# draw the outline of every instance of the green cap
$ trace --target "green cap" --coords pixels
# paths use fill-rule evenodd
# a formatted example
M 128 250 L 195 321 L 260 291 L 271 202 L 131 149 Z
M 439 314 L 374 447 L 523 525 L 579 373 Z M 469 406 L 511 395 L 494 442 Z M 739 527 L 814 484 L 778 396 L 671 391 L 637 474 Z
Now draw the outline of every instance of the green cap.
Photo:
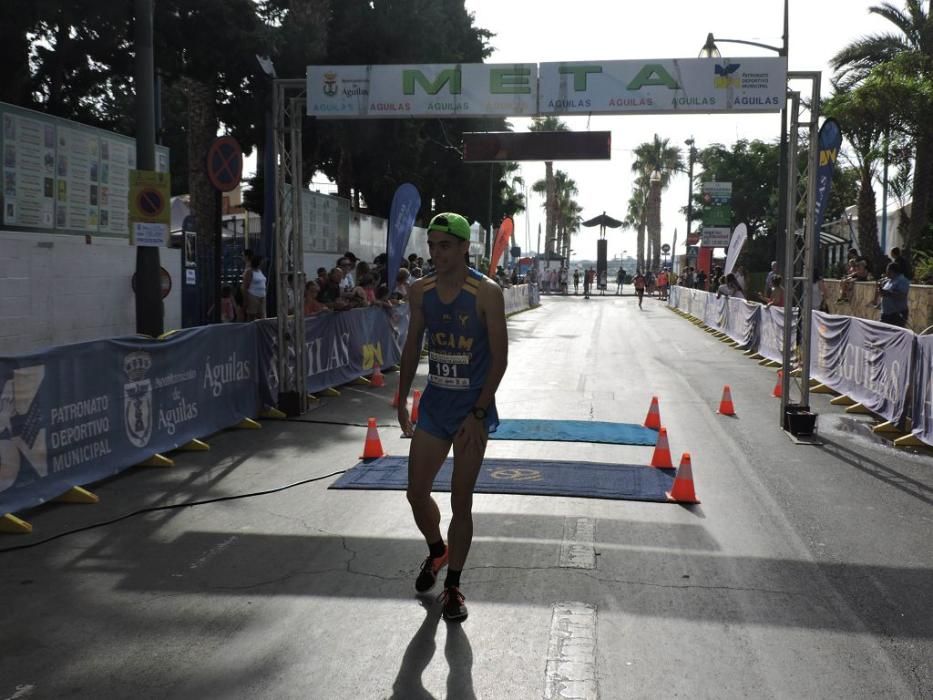
M 435 215 L 430 222 L 428 228 L 428 232 L 435 230 L 450 234 L 465 241 L 470 241 L 471 237 L 470 225 L 465 217 L 455 213 L 446 212 Z

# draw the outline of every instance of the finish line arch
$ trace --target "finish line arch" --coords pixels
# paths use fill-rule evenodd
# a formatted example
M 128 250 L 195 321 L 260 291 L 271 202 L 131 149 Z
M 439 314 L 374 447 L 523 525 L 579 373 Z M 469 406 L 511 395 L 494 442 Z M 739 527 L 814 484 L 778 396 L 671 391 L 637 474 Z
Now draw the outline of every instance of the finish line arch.
M 800 353 L 795 353 L 794 323 L 785 323 L 783 356 L 785 369 L 797 364 L 798 377 L 784 371 L 780 421 L 783 426 L 793 386 L 800 398 L 796 405 L 809 408 L 811 286 L 817 249 L 815 227 L 816 177 L 807 177 L 807 190 L 800 194 L 796 177 L 798 131 L 805 126 L 809 132 L 808 174 L 816 174 L 820 156 L 817 139 L 820 72 L 787 72 L 787 56 L 763 57 L 626 60 L 502 64 L 308 65 L 305 80 L 274 80 L 274 138 L 276 234 L 276 269 L 280 398 L 280 407 L 291 415 L 306 410 L 306 359 L 303 352 L 304 320 L 300 312 L 289 318 L 287 306 L 289 279 L 294 300 L 303 298 L 304 281 L 300 189 L 289 184 L 302 182 L 301 135 L 303 115 L 319 119 L 531 117 L 613 115 L 774 114 L 790 107 L 790 144 L 786 160 L 788 229 L 798 210 L 798 193 L 806 213 L 804 230 L 786 236 L 784 273 L 793 280 L 785 299 L 785 318 L 792 318 L 795 307 L 802 315 Z M 812 88 L 808 121 L 801 121 L 801 93 L 788 90 L 788 80 L 809 80 Z

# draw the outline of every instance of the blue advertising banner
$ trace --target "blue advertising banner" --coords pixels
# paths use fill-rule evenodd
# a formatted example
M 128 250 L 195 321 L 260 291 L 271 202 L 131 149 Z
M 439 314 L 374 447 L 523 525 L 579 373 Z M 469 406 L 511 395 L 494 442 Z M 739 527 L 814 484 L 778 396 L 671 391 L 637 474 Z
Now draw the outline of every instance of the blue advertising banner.
M 833 173 L 841 145 L 842 139 L 841 130 L 838 123 L 833 119 L 826 119 L 820 129 L 818 134 L 819 154 L 819 163 L 817 171 L 817 195 L 815 205 L 815 231 L 819 232 L 822 226 L 831 190 Z
M 899 421 L 907 405 L 907 394 L 911 378 L 913 351 L 916 337 L 913 332 L 889 325 L 857 318 L 813 312 L 813 335 L 810 363 L 812 377 L 858 402 L 874 413 L 890 421 Z
M 0 513 L 21 511 L 58 496 L 72 486 L 87 484 L 119 472 L 152 456 L 230 426 L 247 417 L 254 417 L 258 411 L 256 331 L 252 323 L 187 329 L 160 341 L 130 337 L 60 346 L 37 354 L 0 358 Z
M 913 387 L 912 430 L 913 435 L 928 445 L 933 445 L 933 336 L 927 336 L 916 337 L 916 347 L 914 379 Z
M 342 385 L 364 375 L 369 375 L 377 365 L 381 370 L 400 362 L 402 344 L 407 334 L 410 308 L 404 304 L 387 309 L 380 307 L 372 307 L 322 313 L 305 319 L 305 350 L 307 354 L 307 367 L 306 390 L 311 393 Z M 264 404 L 276 406 L 278 396 L 276 319 L 257 322 L 260 371 L 259 395 Z
M 409 183 L 404 183 L 395 191 L 391 205 L 387 239 L 387 282 L 390 292 L 394 289 L 395 279 L 399 270 L 402 256 L 406 248 L 421 202 L 420 195 L 416 187 Z

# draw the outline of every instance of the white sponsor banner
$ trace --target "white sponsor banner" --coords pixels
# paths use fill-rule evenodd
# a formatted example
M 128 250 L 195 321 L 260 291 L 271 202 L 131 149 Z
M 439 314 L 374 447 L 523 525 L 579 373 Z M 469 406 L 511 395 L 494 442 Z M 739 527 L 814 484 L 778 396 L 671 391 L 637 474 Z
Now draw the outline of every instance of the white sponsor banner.
M 776 57 L 753 58 L 691 59 L 663 59 L 546 63 L 540 65 L 540 92 L 539 109 L 541 114 L 626 114 L 741 112 L 780 112 L 786 91 L 786 58 Z
M 701 247 L 716 247 L 729 248 L 732 232 L 728 227 L 715 227 L 705 226 L 701 232 Z
M 342 66 L 309 66 L 307 70 L 308 115 L 322 118 L 350 118 L 355 117 L 378 118 L 427 117 L 533 116 L 537 108 L 537 66 L 533 63 L 523 64 L 457 64 Z
M 747 238 L 747 228 L 744 223 L 740 223 L 735 229 L 729 244 L 726 262 L 724 269 L 724 275 L 733 272 L 735 264 Z
M 532 116 L 536 115 L 704 113 L 761 113 L 781 111 L 786 91 L 786 57 L 757 57 L 712 59 L 662 59 L 501 64 L 460 64 L 313 66 L 307 68 L 307 108 L 309 116 L 327 118 Z

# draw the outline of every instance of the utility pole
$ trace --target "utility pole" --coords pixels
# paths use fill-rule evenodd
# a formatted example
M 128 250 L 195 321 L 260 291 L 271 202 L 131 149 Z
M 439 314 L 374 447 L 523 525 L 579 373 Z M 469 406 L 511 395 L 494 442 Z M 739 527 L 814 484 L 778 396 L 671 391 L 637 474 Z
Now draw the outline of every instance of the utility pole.
M 135 0 L 135 19 L 136 67 L 135 76 L 136 98 L 136 168 L 143 171 L 155 171 L 154 57 L 153 50 L 153 0 Z M 161 295 L 159 248 L 154 246 L 136 246 L 135 300 L 137 333 L 157 337 L 164 333 L 163 305 Z

